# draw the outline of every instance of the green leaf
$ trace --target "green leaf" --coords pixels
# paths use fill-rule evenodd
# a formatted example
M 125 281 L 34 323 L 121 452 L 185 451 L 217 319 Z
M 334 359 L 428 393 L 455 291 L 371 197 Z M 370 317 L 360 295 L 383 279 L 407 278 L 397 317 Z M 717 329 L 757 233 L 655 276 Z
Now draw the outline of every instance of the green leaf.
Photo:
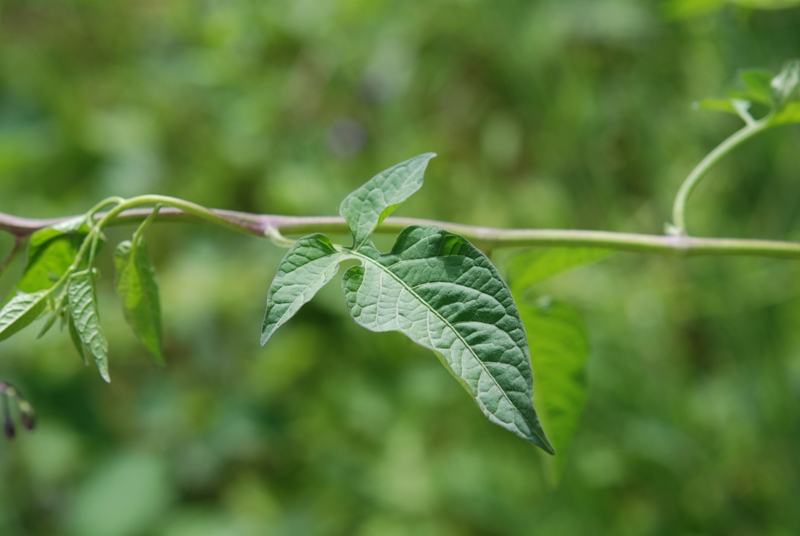
M 782 69 L 771 81 L 771 89 L 777 112 L 781 110 L 789 103 L 800 101 L 800 60 L 792 60 L 785 63 Z
M 70 234 L 86 235 L 91 230 L 84 216 L 79 216 L 42 229 L 34 233 L 31 237 L 29 245 L 29 255 L 32 256 L 36 254 L 37 250 L 51 240 Z
M 739 72 L 739 78 L 740 82 L 743 87 L 743 91 L 734 92 L 734 96 L 754 102 L 758 102 L 767 106 L 772 107 L 774 103 L 771 83 L 773 76 L 769 71 L 755 69 L 753 70 L 747 70 Z
M 135 243 L 124 241 L 119 244 L 115 252 L 116 278 L 116 290 L 123 302 L 125 318 L 136 335 L 159 364 L 163 364 L 161 314 L 158 285 L 155 276 L 155 270 L 149 258 L 143 239 L 139 238 Z
M 734 99 L 703 99 L 695 103 L 695 108 L 698 109 L 716 111 L 738 115 L 739 113 L 736 106 L 734 104 Z
M 47 319 L 40 330 L 35 339 L 41 339 L 52 327 L 55 323 L 58 318 L 58 315 L 54 310 Z
M 595 262 L 610 255 L 613 251 L 593 248 L 549 248 L 542 250 L 529 250 L 512 257 L 507 264 L 508 278 L 513 289 L 523 290 L 534 284 L 563 272 L 577 267 Z
M 488 258 L 463 238 L 439 228 L 412 226 L 400 234 L 391 253 L 382 256 L 371 244 L 350 255 L 362 264 L 348 269 L 343 276 L 343 289 L 351 315 L 357 323 L 374 332 L 400 331 L 417 343 L 441 355 L 448 368 L 472 396 L 485 416 L 492 422 L 516 434 L 550 453 L 554 452 L 543 431 L 532 403 L 533 379 L 525 331 L 511 293 Z
M 339 269 L 339 263 L 344 259 L 344 255 L 336 250 L 328 238 L 321 234 L 314 234 L 297 240 L 282 260 L 268 294 L 266 311 L 261 334 L 261 346 L 265 345 L 275 330 L 287 321 L 325 285 L 335 276 Z
M 17 285 L 17 289 L 28 293 L 50 288 L 66 271 L 74 261 L 79 249 L 89 230 L 84 217 L 79 217 L 39 230 L 31 236 L 28 248 L 28 261 L 22 277 Z
M 95 290 L 94 275 L 89 271 L 85 271 L 74 274 L 67 289 L 67 294 L 70 314 L 79 338 L 95 361 L 101 375 L 106 382 L 110 382 L 108 367 L 108 345 L 100 324 Z
M 19 293 L 10 299 L 0 311 L 0 340 L 4 340 L 33 322 L 45 309 L 47 302 L 48 291 L 40 291 L 33 293 Z
M 54 283 L 58 281 L 74 261 L 84 237 L 75 235 L 66 235 L 49 241 L 44 245 L 37 247 L 33 253 L 29 254 L 28 263 L 18 284 L 17 289 L 24 292 L 34 292 L 52 287 Z
M 564 303 L 545 299 L 536 304 L 520 302 L 520 313 L 527 332 L 532 363 L 537 383 L 537 390 L 534 400 L 543 424 L 547 427 L 554 448 L 560 453 L 559 457 L 547 460 L 550 477 L 554 483 L 558 481 L 565 467 L 568 453 L 578 427 L 587 399 L 587 387 L 585 366 L 590 354 L 588 339 L 583 321 L 575 309 Z
M 87 354 L 87 350 L 78 332 L 73 319 L 71 315 L 67 315 L 67 321 L 69 334 L 72 342 L 83 362 L 85 366 L 88 366 L 89 362 Z
M 422 186 L 424 173 L 428 163 L 436 155 L 432 153 L 425 153 L 398 164 L 378 174 L 347 196 L 340 205 L 340 214 L 347 222 L 354 239 L 353 249 L 357 250 L 368 241 L 374 229 L 404 201 Z
M 772 123 L 778 125 L 783 124 L 800 123 L 800 103 L 793 102 L 787 104 L 782 110 L 773 117 Z

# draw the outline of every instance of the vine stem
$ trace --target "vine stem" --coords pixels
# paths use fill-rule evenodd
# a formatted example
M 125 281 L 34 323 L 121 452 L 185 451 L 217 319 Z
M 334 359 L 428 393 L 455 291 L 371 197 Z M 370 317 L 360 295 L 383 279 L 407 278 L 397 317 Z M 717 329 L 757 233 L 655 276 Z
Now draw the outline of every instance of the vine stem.
M 686 235 L 686 229 L 685 212 L 688 198 L 700 182 L 713 167 L 726 155 L 739 145 L 749 139 L 773 126 L 771 121 L 772 114 L 760 120 L 748 123 L 742 128 L 731 135 L 710 152 L 699 162 L 683 182 L 676 196 L 673 207 L 673 227 L 670 232 L 679 235 Z
M 387 218 L 375 231 L 384 234 L 396 234 L 409 225 L 435 225 L 463 236 L 482 249 L 525 247 L 583 247 L 687 257 L 702 256 L 749 256 L 794 259 L 800 260 L 800 243 L 785 241 L 725 238 L 704 238 L 681 235 L 657 235 L 586 230 L 535 229 L 505 229 L 413 218 Z M 245 234 L 269 239 L 285 248 L 292 243 L 282 235 L 301 235 L 316 232 L 335 234 L 348 234 L 348 228 L 344 220 L 338 217 L 301 217 L 247 213 L 225 210 L 210 209 L 179 199 L 153 195 L 134 198 L 105 213 L 98 213 L 93 216 L 103 222 L 103 226 L 139 223 L 152 214 L 153 208 L 136 208 L 145 205 L 163 205 L 154 219 L 161 222 L 195 222 L 205 220 Z M 31 219 L 0 213 L 0 230 L 23 240 L 40 229 L 71 219 L 76 216 L 51 219 Z

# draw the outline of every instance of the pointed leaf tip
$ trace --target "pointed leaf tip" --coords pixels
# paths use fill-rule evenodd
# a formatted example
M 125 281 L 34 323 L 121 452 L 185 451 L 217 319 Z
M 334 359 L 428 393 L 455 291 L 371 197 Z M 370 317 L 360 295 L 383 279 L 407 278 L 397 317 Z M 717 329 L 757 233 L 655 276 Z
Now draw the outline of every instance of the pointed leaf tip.
M 266 310 L 261 332 L 261 345 L 264 346 L 275 331 L 289 319 L 338 273 L 340 262 L 344 259 L 344 255 L 336 250 L 328 238 L 322 234 L 314 234 L 300 239 L 292 246 L 282 260 L 269 290 Z
M 354 239 L 353 249 L 357 250 L 368 241 L 374 229 L 402 203 L 422 186 L 424 173 L 429 161 L 437 155 L 433 153 L 424 153 L 396 165 L 379 173 L 346 197 L 340 205 L 340 214 L 347 222 Z
M 420 345 L 434 351 L 473 398 L 484 415 L 491 421 L 552 454 L 554 450 L 546 437 L 533 406 L 533 378 L 525 331 L 510 291 L 489 259 L 462 237 L 436 227 L 414 227 L 404 229 L 390 254 L 382 255 L 369 244 L 351 255 L 362 262 L 344 273 L 342 287 L 351 315 L 358 324 L 372 331 L 400 331 Z
M 70 315 L 74 321 L 75 330 L 83 346 L 94 359 L 101 376 L 106 382 L 110 382 L 108 366 L 108 344 L 100 324 L 97 306 L 94 277 L 91 272 L 86 271 L 74 274 L 67 289 L 67 295 Z

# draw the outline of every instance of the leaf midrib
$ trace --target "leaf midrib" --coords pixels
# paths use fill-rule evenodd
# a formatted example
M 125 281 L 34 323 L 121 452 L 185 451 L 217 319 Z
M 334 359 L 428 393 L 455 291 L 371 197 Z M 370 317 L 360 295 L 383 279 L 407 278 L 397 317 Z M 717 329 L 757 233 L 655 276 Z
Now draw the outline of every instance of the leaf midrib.
M 536 435 L 534 428 L 527 421 L 523 412 L 508 396 L 505 390 L 500 385 L 483 362 L 460 333 L 453 325 L 436 310 L 433 308 L 409 286 L 400 278 L 390 270 L 375 260 L 357 251 L 350 251 L 351 255 L 364 261 L 369 262 L 377 266 L 385 273 L 389 275 L 417 299 L 422 303 L 426 305 L 426 308 L 436 316 L 447 326 L 454 332 L 456 336 L 468 350 L 472 355 L 502 394 L 504 399 L 521 415 L 533 434 Z

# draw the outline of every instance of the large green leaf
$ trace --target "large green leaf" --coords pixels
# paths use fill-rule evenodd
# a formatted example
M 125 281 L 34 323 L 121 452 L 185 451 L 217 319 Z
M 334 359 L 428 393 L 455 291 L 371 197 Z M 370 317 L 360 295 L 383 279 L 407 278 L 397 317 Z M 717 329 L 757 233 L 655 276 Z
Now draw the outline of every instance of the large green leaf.
M 90 270 L 74 274 L 67 289 L 67 294 L 70 314 L 74 322 L 74 326 L 81 341 L 89 353 L 93 357 L 101 375 L 106 382 L 110 382 L 108 367 L 108 346 L 107 341 L 100 325 L 95 289 L 94 276 Z
M 266 312 L 262 327 L 261 338 L 262 347 L 266 343 L 277 328 L 287 321 L 325 285 L 335 276 L 339 269 L 339 264 L 344 258 L 343 254 L 337 251 L 326 236 L 321 234 L 314 234 L 300 239 L 292 246 L 283 259 L 273 281 L 268 295 Z
M 88 233 L 89 229 L 84 217 L 77 217 L 40 230 L 32 235 L 28 247 L 28 261 L 22 277 L 17 286 L 18 290 L 29 293 L 50 288 L 66 271 L 74 261 L 80 247 Z
M 610 255 L 613 251 L 593 248 L 548 248 L 525 251 L 511 258 L 507 264 L 508 279 L 515 293 L 543 280 L 547 279 L 565 271 L 600 260 Z
M 116 289 L 123 302 L 125 318 L 138 338 L 150 352 L 158 363 L 163 364 L 161 313 L 158 286 L 155 276 L 155 271 L 149 258 L 143 239 L 139 237 L 136 242 L 124 241 L 118 245 L 115 254 L 116 276 Z
M 45 309 L 49 292 L 45 291 L 40 291 L 33 293 L 19 293 L 10 299 L 0 311 L 0 340 L 4 340 L 33 322 Z
M 424 172 L 430 159 L 437 156 L 433 153 L 425 153 L 398 164 L 378 174 L 347 196 L 340 205 L 340 214 L 347 222 L 354 239 L 353 249 L 357 250 L 367 242 L 377 225 L 393 212 L 397 206 L 418 190 L 422 186 Z
M 569 451 L 587 400 L 587 387 L 585 366 L 590 354 L 588 340 L 584 324 L 577 311 L 566 303 L 541 300 L 535 304 L 520 302 L 519 309 L 527 333 L 533 368 L 537 383 L 537 389 L 534 401 L 554 447 L 561 455 L 547 462 L 553 480 L 557 481 L 563 472 Z
M 83 239 L 80 235 L 68 234 L 51 240 L 35 249 L 34 253 L 29 255 L 28 262 L 22 277 L 17 285 L 17 289 L 24 292 L 34 292 L 50 288 L 66 271 L 74 261 Z
M 496 269 L 483 254 L 462 237 L 439 228 L 414 226 L 404 229 L 390 254 L 382 255 L 368 243 L 352 255 L 362 264 L 348 269 L 343 278 L 343 289 L 351 315 L 357 323 L 372 331 L 400 331 L 417 343 L 438 353 L 451 372 L 471 394 L 486 418 L 549 452 L 555 453 L 545 435 L 533 406 L 533 378 L 524 327 L 511 294 Z

